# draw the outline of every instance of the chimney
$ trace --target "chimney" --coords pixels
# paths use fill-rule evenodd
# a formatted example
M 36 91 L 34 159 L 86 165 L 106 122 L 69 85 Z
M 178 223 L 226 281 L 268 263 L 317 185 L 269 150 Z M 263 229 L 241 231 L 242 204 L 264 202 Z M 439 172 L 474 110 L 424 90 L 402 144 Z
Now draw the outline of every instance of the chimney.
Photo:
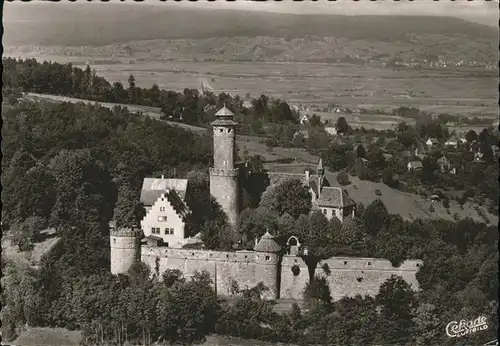
M 164 175 L 162 173 L 161 177 L 162 181 L 164 179 Z
M 255 245 L 253 246 L 257 246 L 258 242 L 258 238 L 256 236 L 255 241 Z
M 305 173 L 305 178 L 307 183 L 309 183 L 310 178 L 310 174 L 309 170 L 306 170 Z

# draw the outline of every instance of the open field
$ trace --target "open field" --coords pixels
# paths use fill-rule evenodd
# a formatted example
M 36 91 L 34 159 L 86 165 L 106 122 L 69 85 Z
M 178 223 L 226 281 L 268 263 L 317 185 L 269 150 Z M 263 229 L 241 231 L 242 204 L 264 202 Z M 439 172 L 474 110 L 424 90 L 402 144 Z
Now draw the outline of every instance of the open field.
M 389 68 L 373 67 L 339 63 L 331 64 L 322 63 L 244 62 L 136 61 L 134 64 L 118 59 L 118 63 L 111 64 L 102 62 L 91 64 L 96 73 L 112 82 L 120 81 L 126 87 L 129 75 L 134 74 L 137 86 L 148 87 L 155 83 L 161 88 L 180 91 L 186 88 L 200 88 L 202 80 L 208 81 L 216 93 L 225 91 L 243 97 L 248 94 L 254 98 L 264 94 L 283 99 L 292 104 L 323 107 L 333 104 L 354 108 L 377 109 L 387 111 L 401 106 L 414 107 L 438 113 L 447 113 L 465 116 L 484 116 L 494 119 L 498 112 L 497 96 L 498 74 L 494 71 L 475 69 L 418 70 L 412 69 L 395 71 Z M 63 63 L 73 62 L 76 66 L 83 67 L 86 61 L 92 61 L 91 57 L 44 56 L 32 55 L 39 60 L 55 61 Z

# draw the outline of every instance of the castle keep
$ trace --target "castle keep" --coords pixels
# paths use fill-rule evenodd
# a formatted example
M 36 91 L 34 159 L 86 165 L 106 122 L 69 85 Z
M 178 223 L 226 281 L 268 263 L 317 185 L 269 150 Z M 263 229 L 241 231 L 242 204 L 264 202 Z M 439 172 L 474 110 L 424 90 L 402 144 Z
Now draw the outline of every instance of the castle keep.
M 230 225 L 235 229 L 237 225 L 238 211 L 238 176 L 239 170 L 235 166 L 235 129 L 237 124 L 233 119 L 234 114 L 224 106 L 223 108 L 216 113 L 217 119 L 212 124 L 213 127 L 214 167 L 210 169 L 210 193 L 222 207 L 228 218 Z
M 110 226 L 111 274 L 125 274 L 134 263 L 140 261 L 148 265 L 153 273 L 161 274 L 168 269 L 178 269 L 188 278 L 198 271 L 208 271 L 213 281 L 214 288 L 219 295 L 230 296 L 236 284 L 241 289 L 250 288 L 261 282 L 268 288 L 263 298 L 275 300 L 279 298 L 301 300 L 304 289 L 311 276 L 316 275 L 326 276 L 334 300 L 347 296 L 377 294 L 381 284 L 393 274 L 401 276 L 417 290 L 419 286 L 415 276 L 423 261 L 407 260 L 396 269 L 386 259 L 342 257 L 333 257 L 319 263 L 312 273 L 299 255 L 300 242 L 294 237 L 289 241 L 287 254 L 281 256 L 282 250 L 268 231 L 257 241 L 252 251 L 219 251 L 191 249 L 185 246 L 194 244 L 203 245 L 199 235 L 185 238 L 186 227 L 190 222 L 190 209 L 185 200 L 188 183 L 188 179 L 169 179 L 162 178 L 144 178 L 140 200 L 145 207 L 146 214 L 139 228 L 117 228 Z M 236 229 L 238 218 L 238 170 L 235 166 L 235 134 L 236 124 L 233 119 L 233 113 L 224 106 L 216 115 L 217 119 L 213 122 L 214 164 L 210 171 L 210 192 L 225 212 L 232 227 Z M 316 175 L 311 175 L 307 170 L 304 175 L 269 173 L 271 185 L 279 183 L 287 179 L 301 179 L 312 195 L 313 210 L 320 211 L 329 218 L 336 216 L 342 221 L 347 220 L 354 214 L 355 204 L 341 187 L 330 187 L 325 177 L 323 163 L 319 161 Z M 141 244 L 140 238 L 143 233 L 144 238 Z

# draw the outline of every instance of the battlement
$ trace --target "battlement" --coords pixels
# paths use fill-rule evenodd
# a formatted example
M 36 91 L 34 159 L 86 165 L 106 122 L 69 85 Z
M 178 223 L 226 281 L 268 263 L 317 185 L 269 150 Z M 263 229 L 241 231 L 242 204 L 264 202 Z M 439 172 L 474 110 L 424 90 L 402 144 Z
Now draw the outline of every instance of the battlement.
M 210 168 L 209 171 L 212 176 L 232 177 L 237 177 L 239 172 L 239 168 L 231 169 L 230 169 Z
M 394 267 L 390 261 L 385 259 L 377 258 L 341 257 L 333 257 L 319 262 L 317 268 L 322 268 L 326 264 L 330 270 L 367 270 L 390 271 L 418 271 L 423 264 L 423 261 L 419 260 L 406 260 L 397 267 Z
M 317 266 L 317 270 L 323 269 L 327 265 L 330 270 L 358 270 L 363 271 L 367 270 L 390 271 L 418 271 L 423 264 L 423 261 L 419 260 L 406 260 L 398 267 L 394 267 L 389 260 L 378 258 L 348 257 L 332 257 L 325 260 L 320 261 Z M 282 266 L 292 266 L 302 262 L 303 261 L 299 256 L 284 255 L 282 261 Z
M 138 237 L 141 231 L 137 228 L 111 228 L 110 233 L 111 236 L 118 237 Z
M 279 256 L 276 254 L 251 251 L 238 251 L 234 252 L 228 251 L 203 250 L 195 249 L 183 249 L 149 246 L 151 245 L 142 245 L 142 256 L 152 256 L 162 258 L 166 258 L 179 259 L 193 261 L 206 261 L 227 262 L 254 263 L 276 265 L 279 261 Z

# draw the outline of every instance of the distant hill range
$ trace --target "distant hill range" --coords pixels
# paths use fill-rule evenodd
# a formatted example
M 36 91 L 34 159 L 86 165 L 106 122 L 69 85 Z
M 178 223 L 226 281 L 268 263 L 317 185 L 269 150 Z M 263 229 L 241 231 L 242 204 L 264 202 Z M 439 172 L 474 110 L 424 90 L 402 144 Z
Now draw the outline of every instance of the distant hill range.
M 258 37 L 274 37 L 267 43 L 260 43 L 261 47 L 257 47 L 258 53 L 266 59 L 275 55 L 284 55 L 277 60 L 284 60 L 289 50 L 292 54 L 297 42 L 301 42 L 300 50 L 311 50 L 308 54 L 317 54 L 323 57 L 339 53 L 331 50 L 342 49 L 346 42 L 353 42 L 354 51 L 347 55 L 354 59 L 363 58 L 368 54 L 365 50 L 370 50 L 375 54 L 387 54 L 397 58 L 397 54 L 412 51 L 423 54 L 450 55 L 467 54 L 467 59 L 497 63 L 498 28 L 449 17 L 411 16 L 350 16 L 328 15 L 301 15 L 221 10 L 192 9 L 119 3 L 65 3 L 33 3 L 5 3 L 3 47 L 22 46 L 79 46 L 96 45 L 101 46 L 134 41 L 149 40 L 207 39 L 219 38 L 218 43 L 225 43 L 234 48 L 233 56 L 249 44 L 244 41 L 225 42 L 239 36 L 251 40 Z M 319 45 L 323 38 L 332 38 L 335 44 Z M 393 46 L 395 51 L 381 52 L 377 45 L 384 47 Z M 250 60 L 261 59 L 251 52 Z M 210 54 L 225 54 L 217 51 Z M 228 48 L 220 45 L 221 50 Z

